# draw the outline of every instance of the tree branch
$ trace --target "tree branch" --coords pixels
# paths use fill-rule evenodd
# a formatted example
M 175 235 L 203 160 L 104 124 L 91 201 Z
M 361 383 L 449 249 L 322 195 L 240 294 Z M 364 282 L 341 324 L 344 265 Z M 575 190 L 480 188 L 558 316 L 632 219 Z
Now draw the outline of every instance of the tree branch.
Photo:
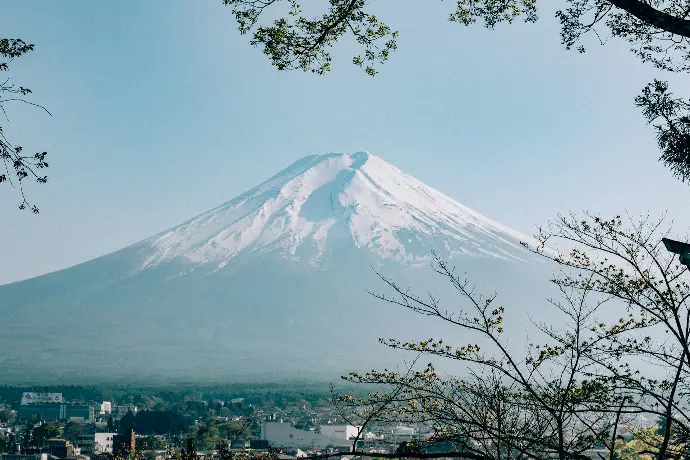
M 677 17 L 656 9 L 650 5 L 640 0 L 607 0 L 612 4 L 625 11 L 642 21 L 672 34 L 679 35 L 685 37 L 690 37 L 690 21 Z

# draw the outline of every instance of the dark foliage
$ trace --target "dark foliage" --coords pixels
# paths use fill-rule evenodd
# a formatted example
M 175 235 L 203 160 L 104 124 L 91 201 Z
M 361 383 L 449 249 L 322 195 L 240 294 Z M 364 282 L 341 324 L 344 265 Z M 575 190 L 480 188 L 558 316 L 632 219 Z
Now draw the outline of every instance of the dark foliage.
M 252 33 L 251 44 L 260 47 L 278 70 L 300 69 L 322 75 L 331 69 L 330 48 L 338 41 L 349 36 L 359 44 L 362 52 L 351 59 L 354 64 L 365 69 L 367 74 L 375 76 L 378 72 L 375 66 L 384 63 L 397 48 L 398 32 L 370 11 L 371 4 L 363 0 L 328 0 L 325 13 L 309 18 L 304 12 L 305 1 L 293 0 L 223 0 L 224 4 L 231 7 L 242 34 Z M 602 45 L 611 37 L 625 40 L 640 59 L 662 70 L 674 72 L 690 72 L 690 0 L 558 0 L 562 5 L 555 15 L 561 26 L 561 41 L 566 48 L 585 53 L 584 38 L 594 35 Z M 690 179 L 690 140 L 688 130 L 690 107 L 687 102 L 671 97 L 665 82 L 654 81 L 635 101 L 650 123 L 661 120 L 655 127 L 662 154 L 660 159 L 680 180 Z M 536 22 L 538 13 L 536 0 L 458 0 L 449 12 L 448 20 L 466 26 L 479 22 L 492 29 L 502 23 L 511 23 L 517 20 Z M 268 9 L 279 18 L 269 22 L 260 21 Z M 279 5 L 286 7 L 285 14 L 279 14 Z
M 137 433 L 146 434 L 158 434 L 177 433 L 186 429 L 191 424 L 190 421 L 178 413 L 167 411 L 145 411 L 138 411 L 135 416 L 129 418 L 126 414 L 127 422 L 124 417 L 121 422 L 121 429 L 125 424 L 133 422 Z
M 44 446 L 47 439 L 58 437 L 61 435 L 61 431 L 59 425 L 49 424 L 43 424 L 33 430 L 33 445 L 40 448 Z
M 645 118 L 651 123 L 661 120 L 654 125 L 657 135 L 659 146 L 663 153 L 660 159 L 673 173 L 683 181 L 690 178 L 690 102 L 674 97 L 668 90 L 668 83 L 656 80 L 643 89 L 642 94 L 636 98 L 635 102 L 637 106 L 642 108 Z

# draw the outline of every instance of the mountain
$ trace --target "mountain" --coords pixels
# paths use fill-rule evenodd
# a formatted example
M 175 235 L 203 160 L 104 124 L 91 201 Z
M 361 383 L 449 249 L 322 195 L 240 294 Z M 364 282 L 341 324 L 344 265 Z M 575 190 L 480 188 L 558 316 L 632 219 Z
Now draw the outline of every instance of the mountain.
M 539 262 L 519 242 L 533 240 L 466 207 L 366 151 L 353 154 L 314 155 L 303 158 L 256 187 L 226 203 L 159 234 L 121 250 L 57 272 L 0 287 L 0 344 L 0 374 L 6 383 L 58 381 L 70 383 L 91 380 L 163 381 L 176 380 L 195 381 L 333 377 L 342 372 L 395 363 L 395 358 L 375 340 L 380 336 L 453 332 L 372 297 L 366 290 L 378 291 L 384 288 L 374 269 L 401 282 L 451 294 L 428 266 L 431 251 L 455 262 L 488 288 L 499 286 L 525 306 L 535 299 L 535 290 L 529 284 L 539 270 Z
M 380 259 L 391 259 L 406 263 L 420 263 L 428 260 L 430 250 L 442 251 L 450 255 L 469 254 L 521 260 L 524 254 L 518 242 L 532 239 L 495 222 L 464 206 L 408 175 L 381 159 L 365 152 L 349 155 L 335 154 L 309 156 L 300 160 L 259 186 L 224 204 L 143 243 L 141 250 L 143 260 L 139 270 L 174 260 L 185 260 L 192 267 L 209 264 L 221 269 L 239 256 L 250 257 L 277 250 L 284 256 L 316 266 L 327 253 L 352 248 L 364 248 Z

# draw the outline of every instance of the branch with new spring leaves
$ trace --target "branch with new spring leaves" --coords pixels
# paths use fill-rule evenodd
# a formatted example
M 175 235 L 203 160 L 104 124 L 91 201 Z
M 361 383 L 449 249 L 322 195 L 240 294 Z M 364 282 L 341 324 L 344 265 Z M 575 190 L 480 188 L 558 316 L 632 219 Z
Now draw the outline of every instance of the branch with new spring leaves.
M 552 280 L 561 295 L 547 302 L 565 317 L 565 324 L 558 328 L 546 323 L 533 324 L 546 340 L 530 343 L 522 354 L 502 339 L 505 308 L 494 306 L 498 295 L 482 296 L 442 260 L 435 256 L 433 268 L 457 289 L 463 302 L 450 308 L 432 295 L 425 299 L 379 275 L 393 295 L 373 294 L 379 299 L 458 327 L 462 338 L 472 343 L 457 346 L 438 338 L 413 341 L 380 339 L 386 346 L 466 364 L 464 377 L 442 376 L 432 364 L 405 374 L 388 370 L 348 374 L 347 381 L 378 387 L 365 398 L 344 397 L 341 401 L 360 410 L 371 420 L 422 424 L 431 433 L 426 442 L 418 442 L 409 448 L 416 452 L 460 451 L 486 458 L 584 459 L 595 445 L 605 447 L 608 459 L 615 459 L 620 450 L 619 429 L 641 415 L 667 418 L 675 428 L 664 430 L 654 451 L 661 458 L 676 451 L 678 433 L 690 433 L 690 416 L 684 408 L 690 392 L 690 313 L 687 269 L 661 246 L 661 238 L 669 233 L 662 219 L 605 219 L 587 214 L 582 218 L 560 216 L 538 235 L 540 246 L 529 249 L 556 262 L 562 271 Z M 569 248 L 565 253 L 549 248 L 562 243 Z M 641 363 L 655 366 L 652 374 Z
M 627 398 L 621 412 L 648 414 L 667 418 L 679 429 L 688 432 L 690 417 L 684 409 L 690 383 L 690 316 L 688 270 L 662 245 L 662 239 L 672 232 L 664 217 L 654 220 L 648 217 L 603 219 L 597 215 L 585 214 L 584 219 L 573 216 L 560 216 L 537 234 L 542 245 L 533 251 L 555 261 L 564 268 L 552 281 L 560 287 L 579 291 L 588 290 L 599 295 L 599 310 L 621 313 L 617 321 L 594 320 L 588 329 L 592 332 L 586 340 L 588 355 L 594 365 L 584 370 L 583 377 L 609 386 Z M 668 449 L 671 434 L 666 430 L 659 451 L 662 459 Z M 561 244 L 568 247 L 567 251 L 555 254 L 544 249 L 547 244 L 556 247 Z
M 39 213 L 39 208 L 29 202 L 25 194 L 24 185 L 27 180 L 32 180 L 41 184 L 47 182 L 47 175 L 40 174 L 41 170 L 48 167 L 46 160 L 47 152 L 41 152 L 30 155 L 25 155 L 22 147 L 11 142 L 7 136 L 4 127 L 0 124 L 0 159 L 5 170 L 0 170 L 0 184 L 7 183 L 19 191 L 21 197 L 19 209 L 29 209 L 34 213 Z M 23 103 L 33 105 L 49 113 L 44 107 L 28 101 L 25 97 L 31 94 L 31 90 L 15 84 L 9 76 L 0 82 L 0 110 L 8 122 L 7 105 L 14 103 Z M 8 72 L 13 60 L 33 50 L 35 46 L 18 39 L 1 38 L 0 43 L 0 72 Z

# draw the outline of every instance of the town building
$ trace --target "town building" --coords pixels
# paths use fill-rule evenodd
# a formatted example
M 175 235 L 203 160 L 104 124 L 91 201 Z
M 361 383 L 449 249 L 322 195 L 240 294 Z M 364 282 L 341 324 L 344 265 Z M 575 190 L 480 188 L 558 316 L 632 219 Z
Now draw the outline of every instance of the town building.
M 21 405 L 40 404 L 60 404 L 65 402 L 62 393 L 44 393 L 28 392 L 24 392 L 20 403 Z
M 66 415 L 68 420 L 73 421 L 83 421 L 81 422 L 93 421 L 95 418 L 95 411 L 94 407 L 82 405 L 66 405 Z
M 392 428 L 390 432 L 390 440 L 397 442 L 401 442 L 419 440 L 420 436 L 416 427 L 410 427 L 402 425 L 397 425 Z
M 117 433 L 94 433 L 94 453 L 98 454 L 107 453 L 112 454 L 114 449 L 115 435 L 116 437 Z
M 111 402 L 105 401 L 103 401 L 100 406 L 100 414 L 110 414 L 112 411 L 112 406 Z
M 70 441 L 62 439 L 54 438 L 46 440 L 46 447 L 47 453 L 53 456 L 63 459 L 80 455 L 81 453 L 80 449 L 72 444 Z
M 92 407 L 66 403 L 63 398 L 62 393 L 46 393 L 24 392 L 21 401 L 17 414 L 18 418 L 25 420 L 59 421 L 63 420 L 86 421 L 90 421 L 94 419 L 94 411 Z
M 76 435 L 75 440 L 75 444 L 80 447 L 81 452 L 91 455 L 95 452 L 94 434 L 86 433 L 81 433 Z
M 57 421 L 60 420 L 64 420 L 67 418 L 66 411 L 66 405 L 59 403 L 39 403 L 35 404 L 31 403 L 32 404 L 24 404 L 20 405 L 17 414 L 17 418 L 24 420 L 44 420 L 48 421 L 53 420 Z
M 340 439 L 351 440 L 357 437 L 362 427 L 350 425 L 334 425 L 320 425 L 320 433 L 323 435 Z
M 93 432 L 82 432 L 76 436 L 76 445 L 80 448 L 82 453 L 92 455 L 96 454 L 111 453 L 113 452 L 114 439 L 117 433 Z
M 337 437 L 298 429 L 286 423 L 276 422 L 264 422 L 261 427 L 261 438 L 267 441 L 271 446 L 277 447 L 307 448 L 312 450 L 332 447 L 351 448 L 351 440 L 345 439 L 345 435 L 339 432 Z
M 13 454 L 7 453 L 0 456 L 4 460 L 48 460 L 48 453 L 30 454 Z

